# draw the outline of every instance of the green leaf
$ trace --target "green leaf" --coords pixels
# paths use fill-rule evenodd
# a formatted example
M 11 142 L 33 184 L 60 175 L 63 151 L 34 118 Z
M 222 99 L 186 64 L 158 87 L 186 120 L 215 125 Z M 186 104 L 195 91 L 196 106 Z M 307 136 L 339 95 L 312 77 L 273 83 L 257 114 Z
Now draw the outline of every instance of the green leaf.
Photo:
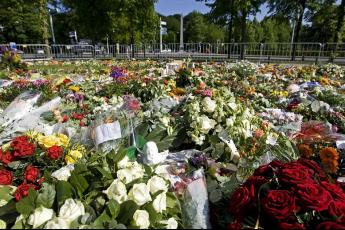
M 10 201 L 5 205 L 1 207 L 0 208 L 0 217 L 1 217 L 0 219 L 5 215 L 9 213 L 15 213 L 13 214 L 17 213 L 16 206 L 16 202 L 13 200 Z
M 126 155 L 127 153 L 127 149 L 122 149 L 116 152 L 115 150 L 113 150 L 109 153 L 107 154 L 107 158 L 109 158 L 113 160 L 115 164 L 122 160 Z
M 74 191 L 74 190 L 70 183 L 69 183 L 65 181 L 58 181 L 56 185 L 56 194 L 58 205 L 59 206 L 60 206 L 64 203 L 66 199 L 72 198 Z
M 136 147 L 132 146 L 128 148 L 127 149 L 127 155 L 129 158 L 130 159 L 134 159 L 136 156 Z
M 139 135 L 138 134 L 137 139 L 136 143 L 137 141 L 137 146 L 139 149 L 143 149 L 145 144 L 147 143 L 147 141 L 143 136 Z
M 94 167 L 102 174 L 103 178 L 108 179 L 113 179 L 112 174 L 108 171 L 106 171 L 106 170 L 102 168 L 97 166 L 98 167 Z
M 120 210 L 120 204 L 116 201 L 112 199 L 111 199 L 108 204 L 108 210 L 110 211 L 111 215 L 112 218 L 115 219 L 116 219 L 119 214 Z
M 36 191 L 30 188 L 29 191 L 28 196 L 23 198 L 18 202 L 17 201 L 16 207 L 17 211 L 21 214 L 25 215 L 29 215 L 36 207 L 36 199 L 38 195 Z
M 45 208 L 50 208 L 52 207 L 55 200 L 56 191 L 55 190 L 55 186 L 50 184 L 44 183 L 43 184 L 43 188 L 40 190 L 44 192 L 38 194 L 37 201 L 36 200 L 37 207 L 42 206 L 47 207 Z
M 153 207 L 152 201 L 150 204 L 146 206 L 146 210 L 149 214 L 150 222 L 152 225 L 160 221 L 161 219 L 162 221 L 162 214 L 156 212 L 154 208 Z
M 93 226 L 93 228 L 103 229 L 105 228 L 104 223 L 109 222 L 107 221 L 111 221 L 112 218 L 108 215 L 106 211 L 104 211 L 95 221 L 92 226 Z
M 83 176 L 79 175 L 77 175 L 73 172 L 71 177 L 70 178 L 70 184 L 75 188 L 77 192 L 79 197 L 82 198 L 83 196 L 83 194 L 89 186 L 88 182 L 87 181 Z
M 0 186 L 0 194 L 1 200 L 9 201 L 9 200 L 13 199 L 13 196 L 11 194 L 12 189 L 8 186 Z
M 131 221 L 133 216 L 135 212 L 139 207 L 138 206 L 135 202 L 130 200 L 131 201 L 127 201 L 121 204 L 120 213 L 118 217 L 118 222 L 120 223 L 127 224 Z

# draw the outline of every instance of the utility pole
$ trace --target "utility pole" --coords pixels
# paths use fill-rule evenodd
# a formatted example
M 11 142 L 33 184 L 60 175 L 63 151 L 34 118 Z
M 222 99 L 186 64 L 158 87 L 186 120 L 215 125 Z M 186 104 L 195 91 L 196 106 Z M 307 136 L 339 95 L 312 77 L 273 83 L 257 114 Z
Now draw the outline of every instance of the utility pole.
M 163 49 L 162 38 L 162 25 L 161 16 L 160 18 L 160 27 L 159 25 L 160 29 L 160 52 L 161 54 Z
M 53 20 L 52 15 L 53 14 L 49 13 L 50 18 L 51 30 L 53 42 L 54 45 L 56 43 L 54 31 L 53 24 Z
M 180 28 L 180 51 L 183 51 L 184 47 L 183 40 L 183 14 L 181 13 Z

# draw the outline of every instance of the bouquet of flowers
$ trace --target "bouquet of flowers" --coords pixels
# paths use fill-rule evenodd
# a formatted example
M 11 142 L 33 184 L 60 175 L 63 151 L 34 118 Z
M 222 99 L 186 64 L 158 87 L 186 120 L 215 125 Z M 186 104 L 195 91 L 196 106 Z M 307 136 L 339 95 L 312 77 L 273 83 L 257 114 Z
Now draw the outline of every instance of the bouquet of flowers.
M 344 229 L 345 225 L 345 221 L 344 217 L 345 211 L 345 197 L 344 186 L 338 183 L 334 183 L 328 179 L 320 167 L 313 161 L 302 159 L 284 164 L 278 161 L 274 161 L 267 165 L 262 166 L 256 170 L 253 176 L 249 177 L 246 182 L 231 194 L 229 202 L 229 212 L 232 217 L 233 222 L 229 225 L 229 229 L 239 229 L 247 227 L 252 228 L 297 229 Z

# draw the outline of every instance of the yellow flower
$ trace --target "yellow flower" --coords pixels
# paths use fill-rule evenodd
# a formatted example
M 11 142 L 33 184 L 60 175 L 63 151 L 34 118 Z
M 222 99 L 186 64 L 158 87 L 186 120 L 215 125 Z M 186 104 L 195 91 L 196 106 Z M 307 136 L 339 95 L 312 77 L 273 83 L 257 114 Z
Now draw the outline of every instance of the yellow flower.
M 1 149 L 5 152 L 7 152 L 9 150 L 11 146 L 10 147 L 10 142 L 8 143 L 3 145 Z
M 320 84 L 323 85 L 329 85 L 330 83 L 328 78 L 322 77 L 320 79 Z
M 62 143 L 60 144 L 64 146 L 67 147 L 69 143 L 69 139 L 66 135 L 59 133 L 58 135 L 57 133 L 57 137 L 58 137 L 60 142 Z
M 78 159 L 82 158 L 83 155 L 81 154 L 83 153 L 77 150 L 72 150 L 68 153 L 68 157 L 69 156 L 77 160 Z
M 68 164 L 73 164 L 77 161 L 75 160 L 71 157 L 72 156 L 67 155 L 66 157 L 65 155 L 65 162 Z
M 60 140 L 55 136 L 53 135 L 48 136 L 44 136 L 42 135 L 37 138 L 39 145 L 43 148 L 47 149 L 55 145 L 56 145 L 60 146 L 61 144 Z
M 37 138 L 40 136 L 42 136 L 42 134 L 36 131 L 32 130 L 29 131 L 24 134 L 29 137 L 29 138 L 37 141 Z
M 70 86 L 69 89 L 75 92 L 80 92 L 80 87 L 74 86 Z

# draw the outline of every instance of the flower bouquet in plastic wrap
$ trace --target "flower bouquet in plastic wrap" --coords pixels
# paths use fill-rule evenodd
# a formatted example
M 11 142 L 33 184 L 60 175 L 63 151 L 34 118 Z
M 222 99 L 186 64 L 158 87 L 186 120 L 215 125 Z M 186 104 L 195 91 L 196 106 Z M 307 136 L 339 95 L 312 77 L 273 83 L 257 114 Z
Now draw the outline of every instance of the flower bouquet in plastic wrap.
M 116 106 L 102 110 L 98 113 L 94 122 L 91 128 L 91 135 L 97 150 L 100 150 L 104 152 L 108 152 L 114 149 L 116 149 L 122 144 L 123 138 L 128 137 L 130 144 L 135 146 L 135 140 L 134 127 L 136 126 L 137 122 L 135 115 L 140 109 L 140 102 L 135 98 L 125 94 Z
M 253 228 L 258 229 L 262 228 L 275 229 L 345 229 L 345 196 L 343 184 L 335 183 L 327 178 L 326 174 L 322 170 L 314 161 L 299 159 L 299 160 L 284 164 L 278 161 L 274 161 L 269 164 L 259 167 L 251 177 L 241 186 L 231 194 L 228 206 L 228 210 L 232 218 L 232 222 L 227 228 L 232 229 Z
M 193 158 L 195 153 L 199 151 L 195 150 L 187 150 L 176 153 L 171 153 L 169 154 L 167 162 L 170 162 L 167 168 L 170 175 L 170 180 L 176 193 L 179 197 L 181 201 L 183 218 L 183 224 L 185 228 L 196 229 L 206 229 L 210 228 L 209 215 L 209 204 L 206 180 L 203 168 L 196 170 L 192 169 L 188 169 L 188 159 Z

